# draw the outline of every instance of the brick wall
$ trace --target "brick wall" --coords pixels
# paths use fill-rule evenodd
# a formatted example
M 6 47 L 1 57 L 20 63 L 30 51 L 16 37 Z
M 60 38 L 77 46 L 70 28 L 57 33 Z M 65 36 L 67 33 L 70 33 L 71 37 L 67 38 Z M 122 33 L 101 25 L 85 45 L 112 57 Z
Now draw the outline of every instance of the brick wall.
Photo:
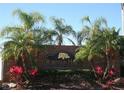
M 89 62 L 73 62 L 74 57 L 76 49 L 79 47 L 77 46 L 52 46 L 46 45 L 48 46 L 44 46 L 44 48 L 41 48 L 39 52 L 38 51 L 35 57 L 36 61 L 36 63 L 39 69 L 76 69 L 74 70 L 79 69 L 90 69 L 90 65 Z M 3 76 L 5 81 L 9 80 L 8 79 L 7 72 L 10 66 L 14 65 L 16 63 L 12 60 L 12 59 L 8 61 L 10 62 L 4 62 L 4 76 Z M 64 53 L 62 52 L 69 54 L 67 55 L 71 56 L 71 59 L 67 60 L 58 60 L 58 53 L 62 53 L 60 52 Z M 105 58 L 101 59 L 97 59 L 92 63 L 94 64 L 98 64 L 102 66 L 106 66 Z M 119 68 L 119 63 L 115 62 L 117 63 L 115 63 L 117 68 Z

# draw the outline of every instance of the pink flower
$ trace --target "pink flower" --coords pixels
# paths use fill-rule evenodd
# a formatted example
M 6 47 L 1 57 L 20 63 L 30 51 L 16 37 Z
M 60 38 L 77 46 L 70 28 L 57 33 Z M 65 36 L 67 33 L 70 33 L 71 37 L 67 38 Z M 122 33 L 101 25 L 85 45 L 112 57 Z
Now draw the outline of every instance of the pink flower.
M 104 74 L 103 73 L 103 71 L 102 67 L 98 66 L 96 66 L 95 69 L 96 73 L 100 75 Z
M 110 75 L 108 76 L 112 76 L 115 75 L 116 71 L 115 72 L 115 68 L 111 68 L 108 73 Z
M 38 74 L 38 70 L 36 69 L 31 69 L 29 72 L 30 75 L 34 76 Z
M 15 73 L 18 74 L 22 74 L 23 72 L 23 71 L 22 67 L 18 67 L 20 66 L 16 67 L 15 68 Z
M 23 68 L 20 66 L 12 66 L 11 68 L 10 66 L 9 72 L 13 74 L 22 74 L 23 72 Z

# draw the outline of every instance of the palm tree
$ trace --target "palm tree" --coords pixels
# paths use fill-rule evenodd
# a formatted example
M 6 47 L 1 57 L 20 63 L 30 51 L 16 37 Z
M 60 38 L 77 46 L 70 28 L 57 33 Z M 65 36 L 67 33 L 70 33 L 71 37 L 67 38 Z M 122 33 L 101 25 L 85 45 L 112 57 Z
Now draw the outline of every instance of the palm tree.
M 2 30 L 1 35 L 2 36 L 4 36 L 12 33 L 16 31 L 22 31 L 29 32 L 30 31 L 31 32 L 35 30 L 36 30 L 35 27 L 36 24 L 40 22 L 44 22 L 44 17 L 40 14 L 38 12 L 34 12 L 30 13 L 29 14 L 19 9 L 15 9 L 17 10 L 13 11 L 13 15 L 17 15 L 20 20 L 21 20 L 22 24 L 21 26 L 7 27 L 6 28 Z
M 107 73 L 106 74 L 107 70 L 111 67 L 110 66 L 111 61 L 110 56 L 112 57 L 112 56 L 117 54 L 117 51 L 119 47 L 118 46 L 118 38 L 119 30 L 115 31 L 117 30 L 113 27 L 114 28 L 109 28 L 106 26 L 101 28 L 101 25 L 93 25 L 91 26 L 94 28 L 90 28 L 92 32 L 93 31 L 95 31 L 91 33 L 89 38 L 87 39 L 85 47 L 80 48 L 76 55 L 76 59 L 80 60 L 84 60 L 86 59 L 91 63 L 91 67 L 94 68 L 91 61 L 93 61 L 94 58 L 98 57 L 102 58 L 100 57 L 105 57 L 106 59 L 107 64 L 105 73 L 104 74 L 103 78 L 105 78 L 105 76 Z M 94 23 L 96 24 L 96 22 L 98 22 L 98 23 L 101 21 L 97 21 Z
M 97 78 L 97 76 L 95 72 L 94 63 L 94 59 L 98 57 L 102 58 L 103 57 L 102 52 L 101 50 L 100 52 L 100 48 L 96 48 L 95 50 L 94 45 L 95 42 L 88 40 L 84 46 L 80 47 L 77 51 L 76 55 L 75 56 L 75 61 L 88 61 L 89 62 L 91 67 L 91 71 L 93 71 L 96 78 Z
M 55 44 L 55 40 L 52 38 L 57 35 L 55 31 L 50 29 L 46 29 L 44 32 L 44 40 L 46 40 L 46 44 L 50 45 L 54 45 Z
M 54 24 L 54 28 L 55 26 L 54 31 L 54 36 L 56 36 L 56 41 L 58 45 L 61 45 L 63 42 L 63 37 L 64 35 L 68 35 L 71 34 L 69 33 L 74 34 L 74 32 L 71 26 L 67 25 L 64 24 L 64 19 L 60 18 L 60 19 L 53 17 L 51 18 Z
M 82 42 L 86 40 L 89 33 L 89 31 L 87 31 L 83 30 L 85 31 L 75 32 L 76 33 L 72 36 L 75 38 L 76 42 L 76 44 L 72 39 L 68 38 L 67 38 L 73 45 L 82 46 Z
M 13 12 L 14 15 L 18 15 L 19 19 L 21 20 L 22 24 L 21 26 L 11 27 L 7 27 L 1 32 L 1 36 L 2 36 L 7 40 L 4 43 L 5 48 L 3 49 L 2 54 L 3 60 L 7 60 L 12 57 L 13 58 L 17 61 L 15 62 L 19 62 L 20 59 L 22 63 L 24 68 L 25 68 L 25 71 L 27 71 L 26 60 L 24 59 L 29 59 L 29 61 L 31 65 L 31 66 L 36 67 L 35 60 L 33 57 L 33 53 L 32 53 L 35 48 L 39 46 L 36 45 L 40 45 L 36 43 L 38 42 L 39 43 L 40 41 L 40 44 L 44 42 L 43 39 L 44 39 L 42 33 L 43 33 L 43 29 L 39 28 L 37 28 L 35 27 L 36 23 L 43 22 L 44 22 L 43 16 L 36 12 L 31 13 L 29 14 L 18 9 Z
M 35 43 L 36 47 L 39 47 L 45 44 L 53 44 L 53 40 L 54 42 L 53 38 L 54 32 L 53 31 L 46 28 L 37 28 L 39 29 L 34 29 L 34 31 L 32 32 L 34 40 L 35 40 Z
M 74 35 L 73 35 L 76 41 L 76 43 L 71 39 L 69 38 L 68 39 L 73 45 L 81 46 L 83 41 L 84 42 L 89 37 L 90 28 L 88 26 L 83 26 L 83 29 L 80 31 L 79 32 L 74 32 Z M 86 16 L 82 18 L 82 22 L 84 24 L 85 21 L 87 22 L 90 23 L 91 26 L 91 22 L 89 18 L 89 16 Z M 78 43 L 76 44 L 76 43 Z
M 104 27 L 107 27 L 107 23 L 105 19 L 101 17 L 102 18 L 97 19 L 92 23 L 89 17 L 90 16 L 84 16 L 82 19 L 82 21 L 83 27 L 81 31 L 77 32 L 74 33 L 74 37 L 76 41 L 78 46 L 81 46 L 83 41 L 85 44 L 85 42 L 89 37 L 90 39 L 92 35 L 93 36 L 95 33 L 99 33 L 98 32 L 103 30 Z M 68 38 L 69 41 L 74 45 L 76 45 L 74 41 L 72 39 Z M 86 23 L 88 25 L 85 25 L 85 21 Z
M 118 53 L 117 52 L 119 48 L 118 44 L 118 40 L 119 38 L 118 33 L 115 29 L 115 28 L 110 29 L 110 28 L 107 29 L 104 31 L 96 35 L 95 34 L 93 38 L 88 40 L 86 45 L 85 47 L 80 49 L 78 53 L 76 54 L 76 58 L 79 59 L 81 58 L 83 60 L 84 58 L 91 62 L 92 61 L 97 57 L 101 57 L 99 58 L 103 57 L 106 58 L 107 65 L 106 68 L 103 78 L 105 78 L 106 75 L 108 70 L 111 66 L 114 66 L 114 64 L 110 65 L 113 59 L 112 60 L 113 56 L 115 58 Z
M 103 50 L 103 54 L 104 53 L 106 58 L 107 66 L 105 70 L 105 72 L 103 78 L 105 78 L 105 76 L 107 73 L 107 71 L 110 67 L 116 65 L 111 63 L 113 59 L 114 58 L 115 58 L 118 53 L 119 47 L 121 46 L 118 45 L 119 39 L 119 28 L 116 32 L 116 30 L 113 26 L 113 28 L 109 28 L 105 29 L 105 32 L 104 30 L 100 36 L 99 34 L 99 41 L 96 42 L 96 44 L 95 49 L 97 47 L 98 49 L 98 45 L 101 49 L 102 52 Z M 111 64 L 113 65 L 110 65 Z
M 84 31 L 88 33 L 89 31 L 89 34 L 87 34 L 87 38 L 91 38 L 97 33 L 99 33 L 99 31 L 103 31 L 104 29 L 104 28 L 108 27 L 106 19 L 105 19 L 101 17 L 97 19 L 93 22 L 92 23 L 89 17 L 90 16 L 86 16 L 82 18 L 83 27 L 82 31 Z M 90 25 L 86 25 L 83 23 L 88 22 L 89 24 Z
M 23 65 L 24 69 L 25 69 L 25 73 L 27 73 L 27 64 L 31 64 L 32 67 L 37 67 L 35 63 L 35 60 L 32 55 L 32 50 L 36 47 L 33 47 L 34 41 L 27 33 L 26 35 L 26 32 L 19 31 L 17 32 L 16 32 L 7 38 L 9 38 L 9 40 L 5 42 L 4 41 L 4 45 L 5 45 L 3 50 L 2 51 L 2 57 L 4 61 L 8 61 L 9 59 L 14 58 L 15 62 L 17 62 L 17 64 L 19 64 Z M 25 62 L 27 61 L 24 59 L 28 59 L 29 62 Z
M 44 22 L 44 18 L 43 15 L 39 14 L 38 12 L 34 12 L 27 14 L 26 12 L 22 11 L 19 9 L 15 10 L 13 13 L 13 15 L 17 15 L 21 21 L 22 23 L 22 25 L 25 31 L 29 31 L 33 28 L 35 24 L 40 22 Z

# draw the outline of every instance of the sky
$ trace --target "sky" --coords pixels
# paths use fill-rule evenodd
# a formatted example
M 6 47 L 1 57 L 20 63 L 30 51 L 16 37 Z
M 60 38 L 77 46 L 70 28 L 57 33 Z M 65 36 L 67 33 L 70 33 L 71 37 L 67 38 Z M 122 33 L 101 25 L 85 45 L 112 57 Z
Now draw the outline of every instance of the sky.
M 115 26 L 117 29 L 120 28 L 121 28 L 121 7 L 119 3 L 99 4 L 87 4 L 83 3 L 67 4 L 66 3 L 56 4 L 35 3 L 36 4 L 18 4 L 14 3 L 16 4 L 0 4 L 0 30 L 2 29 L 6 26 L 12 26 L 19 25 L 21 24 L 19 19 L 11 14 L 16 9 L 22 9 L 23 11 L 30 12 L 36 11 L 41 13 L 45 17 L 46 21 L 46 23 L 42 25 L 45 26 L 48 28 L 53 28 L 53 24 L 50 21 L 50 17 L 52 16 L 56 16 L 57 18 L 61 18 L 65 19 L 65 23 L 71 25 L 75 31 L 80 31 L 82 28 L 82 24 L 81 20 L 83 16 L 89 16 L 92 22 L 93 21 L 97 18 L 102 17 L 104 17 L 107 21 L 109 26 L 111 27 Z M 65 43 L 68 44 L 69 44 L 69 42 L 65 40 Z M 124 34 L 121 30 L 120 33 L 120 34 Z

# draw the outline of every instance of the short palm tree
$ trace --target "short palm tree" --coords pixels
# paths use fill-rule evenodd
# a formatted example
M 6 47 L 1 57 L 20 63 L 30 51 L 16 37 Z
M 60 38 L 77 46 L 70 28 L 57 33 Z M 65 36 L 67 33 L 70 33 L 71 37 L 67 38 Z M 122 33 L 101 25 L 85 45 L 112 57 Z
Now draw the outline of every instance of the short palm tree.
M 107 71 L 110 67 L 116 65 L 113 63 L 112 65 L 112 61 L 114 57 L 115 59 L 118 53 L 119 49 L 120 46 L 118 45 L 119 39 L 119 30 L 118 28 L 117 32 L 115 28 L 106 28 L 105 31 L 104 30 L 100 36 L 99 34 L 99 40 L 98 38 L 96 44 L 95 48 L 98 48 L 99 45 L 99 49 L 100 47 L 102 52 L 103 50 L 104 56 L 105 54 L 107 64 L 106 71 L 105 72 L 107 72 Z M 104 75 L 103 79 L 105 77 L 106 73 Z M 95 39 L 94 43 L 96 41 Z
M 106 70 L 103 77 L 104 78 L 108 69 L 110 68 L 111 60 L 110 61 L 110 56 L 116 55 L 117 52 L 119 48 L 118 45 L 119 30 L 115 31 L 117 30 L 113 27 L 113 28 L 103 27 L 101 29 L 100 23 L 99 26 L 97 24 L 96 27 L 92 26 L 94 28 L 90 28 L 92 32 L 93 31 L 95 31 L 91 33 L 89 38 L 87 40 L 85 47 L 80 48 L 76 55 L 76 59 L 80 60 L 84 60 L 87 59 L 91 64 L 91 65 L 93 69 L 92 63 L 93 59 L 97 57 L 105 57 L 107 62 Z M 99 24 L 99 21 L 98 22 Z
M 8 61 L 10 58 L 14 58 L 14 60 L 18 63 L 19 61 L 23 62 L 20 64 L 22 64 L 25 69 L 26 69 L 26 64 L 25 59 L 29 58 L 28 59 L 30 60 L 28 60 L 32 65 L 30 66 L 35 66 L 36 68 L 36 65 L 32 57 L 31 53 L 33 48 L 34 40 L 31 38 L 30 37 L 28 34 L 24 34 L 27 32 L 23 32 L 19 31 L 17 32 L 16 32 L 9 37 L 8 38 L 9 40 L 4 43 L 5 45 L 5 46 L 2 52 L 2 57 L 4 61 Z
M 44 20 L 43 16 L 36 12 L 31 13 L 29 14 L 18 9 L 13 12 L 14 15 L 18 15 L 19 19 L 21 20 L 22 24 L 21 26 L 11 27 L 7 27 L 1 32 L 1 36 L 2 36 L 6 39 L 8 39 L 4 42 L 4 46 L 5 46 L 2 52 L 3 60 L 7 60 L 12 57 L 18 62 L 20 60 L 21 60 L 24 67 L 26 70 L 26 65 L 25 58 L 26 56 L 28 60 L 29 58 L 30 65 L 31 63 L 33 67 L 36 67 L 35 61 L 33 57 L 32 50 L 36 48 L 38 44 L 36 43 L 40 41 L 40 43 L 43 42 L 43 37 L 42 32 L 44 32 L 40 29 L 35 27 L 36 23 L 43 22 L 44 22 Z M 39 34 L 40 32 L 40 36 Z

